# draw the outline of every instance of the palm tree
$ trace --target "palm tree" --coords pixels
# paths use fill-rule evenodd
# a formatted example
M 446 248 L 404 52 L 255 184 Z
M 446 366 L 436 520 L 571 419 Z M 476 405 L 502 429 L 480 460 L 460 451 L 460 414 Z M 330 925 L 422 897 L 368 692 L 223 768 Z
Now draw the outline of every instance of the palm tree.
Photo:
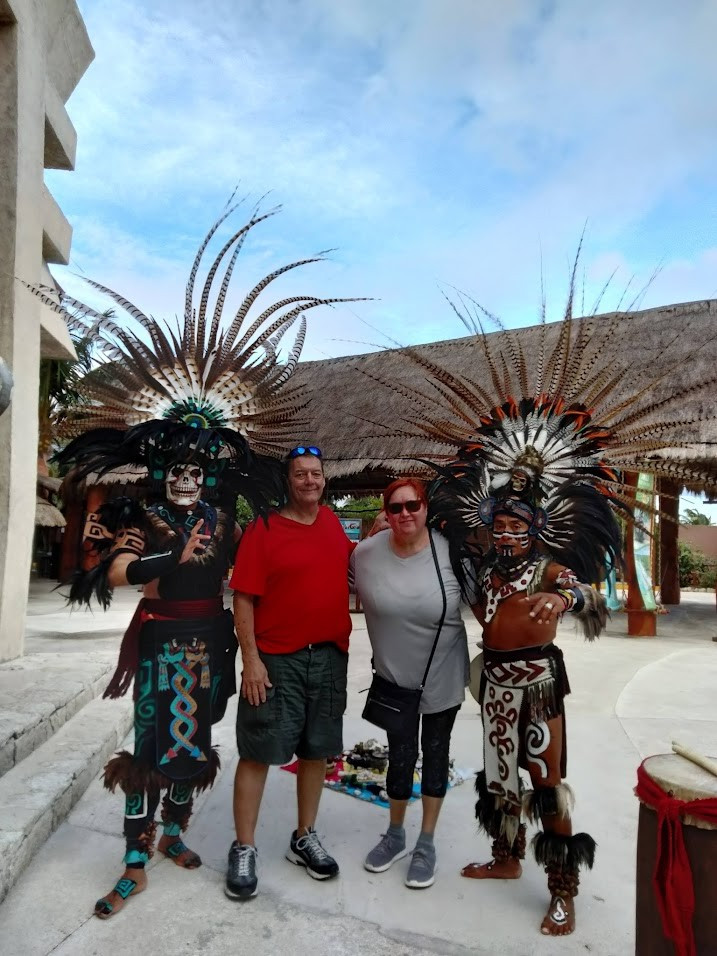
M 67 409 L 81 404 L 87 401 L 80 390 L 80 382 L 91 369 L 94 349 L 94 336 L 76 334 L 71 336 L 77 356 L 75 360 L 41 359 L 38 404 L 39 428 L 38 458 L 45 461 L 56 436 L 56 430 Z
M 693 508 L 687 508 L 681 520 L 683 524 L 694 525 L 711 525 L 712 523 L 711 519 L 706 515 Z

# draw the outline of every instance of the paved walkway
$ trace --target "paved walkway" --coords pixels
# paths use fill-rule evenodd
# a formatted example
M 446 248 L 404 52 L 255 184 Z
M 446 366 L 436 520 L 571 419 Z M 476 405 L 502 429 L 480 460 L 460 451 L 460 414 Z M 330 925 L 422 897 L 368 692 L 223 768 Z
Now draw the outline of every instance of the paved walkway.
M 715 752 L 717 721 L 713 701 L 717 678 L 717 618 L 712 594 L 687 593 L 681 606 L 658 620 L 658 639 L 626 639 L 624 615 L 615 615 L 605 636 L 590 646 L 564 626 L 560 635 L 574 692 L 568 700 L 569 780 L 576 793 L 575 825 L 593 834 L 599 845 L 595 869 L 584 876 L 578 901 L 578 928 L 573 936 L 557 942 L 540 936 L 538 928 L 546 903 L 545 876 L 530 859 L 520 882 L 487 883 L 462 880 L 458 870 L 471 859 L 488 859 L 488 840 L 476 834 L 470 782 L 448 792 L 437 836 L 439 869 L 434 887 L 414 892 L 403 887 L 405 860 L 380 876 L 364 872 L 360 861 L 386 826 L 384 810 L 326 790 L 317 829 L 342 866 L 339 879 L 319 884 L 282 857 L 293 825 L 293 776 L 277 769 L 270 772 L 257 837 L 262 868 L 259 897 L 245 903 L 228 901 L 222 891 L 226 854 L 231 838 L 231 790 L 235 760 L 233 742 L 234 705 L 216 731 L 225 767 L 213 791 L 200 800 L 187 842 L 202 855 L 205 865 L 197 872 L 182 871 L 166 860 L 151 862 L 149 889 L 112 920 L 101 922 L 90 915 L 95 898 L 110 888 L 121 869 L 121 800 L 104 793 L 97 780 L 32 863 L 0 908 L 0 949 L 4 956 L 82 956 L 99 953 L 254 954 L 394 954 L 424 953 L 518 956 L 561 953 L 627 956 L 634 951 L 634 883 L 637 806 L 632 791 L 637 766 L 643 756 L 668 751 L 673 737 L 706 753 Z M 121 593 L 107 616 L 64 611 L 58 598 L 40 584 L 34 588 L 28 619 L 27 654 L 66 651 L 113 655 L 137 597 L 130 591 Z M 370 654 L 363 616 L 355 613 L 345 740 L 350 744 L 377 734 L 360 717 L 363 698 L 357 692 L 368 683 Z M 475 767 L 480 760 L 480 721 L 476 705 L 469 697 L 457 721 L 451 750 L 459 767 Z M 408 810 L 409 839 L 416 837 L 421 814 L 416 804 Z M 477 640 L 479 628 L 471 622 L 471 644 Z

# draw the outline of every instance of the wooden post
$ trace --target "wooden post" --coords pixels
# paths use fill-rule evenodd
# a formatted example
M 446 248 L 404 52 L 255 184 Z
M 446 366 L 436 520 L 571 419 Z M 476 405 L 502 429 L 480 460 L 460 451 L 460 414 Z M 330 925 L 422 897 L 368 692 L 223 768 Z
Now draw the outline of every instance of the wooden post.
M 628 636 L 641 637 L 656 636 L 656 612 L 646 610 L 638 582 L 635 562 L 633 532 L 628 522 L 625 544 L 625 561 L 626 581 L 628 589 L 625 607 L 628 617 Z M 625 483 L 632 486 L 635 490 L 633 497 L 636 493 L 638 474 L 633 472 L 625 472 L 624 477 Z
M 75 492 L 71 500 L 65 504 L 64 512 L 67 523 L 63 534 L 58 577 L 61 583 L 68 583 L 77 569 L 88 570 L 98 563 L 97 557 L 90 551 L 86 551 L 83 546 L 83 534 L 87 512 L 95 511 L 107 500 L 108 492 L 107 486 L 91 486 L 87 489 L 84 501 L 79 492 Z
M 84 522 L 84 508 L 82 500 L 78 498 L 64 504 L 64 514 L 67 522 L 63 533 L 58 574 L 58 578 L 61 583 L 66 583 L 70 581 L 76 569 L 81 565 L 81 547 Z
M 681 595 L 679 577 L 678 547 L 679 519 L 679 484 L 665 478 L 660 478 L 658 489 L 660 494 L 660 510 L 675 520 L 660 519 L 660 591 L 662 604 L 679 604 Z
M 89 513 L 95 512 L 107 501 L 108 495 L 108 486 L 104 485 L 92 485 L 87 488 L 83 517 L 83 529 L 84 527 L 84 521 Z M 90 570 L 98 564 L 100 559 L 92 548 L 88 547 L 92 543 L 88 541 L 87 543 L 81 541 L 81 566 L 84 571 Z

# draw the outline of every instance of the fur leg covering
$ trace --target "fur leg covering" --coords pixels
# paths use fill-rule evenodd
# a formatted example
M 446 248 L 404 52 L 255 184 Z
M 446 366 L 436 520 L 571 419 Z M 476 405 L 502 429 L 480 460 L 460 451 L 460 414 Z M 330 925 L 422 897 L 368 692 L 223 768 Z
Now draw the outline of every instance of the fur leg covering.
M 499 863 L 506 862 L 511 859 L 520 860 L 524 859 L 526 846 L 526 826 L 521 823 L 518 827 L 515 839 L 510 840 L 504 832 L 494 840 L 492 844 L 492 855 L 494 860 Z
M 580 833 L 570 836 L 565 836 L 549 832 L 539 832 L 533 839 L 532 844 L 537 863 L 543 865 L 548 876 L 548 886 L 552 896 L 561 896 L 567 898 L 574 898 L 578 892 L 580 868 L 585 867 L 592 869 L 596 846 L 594 839 L 586 833 Z
M 531 823 L 538 823 L 546 816 L 557 816 L 564 819 L 569 817 L 574 806 L 574 793 L 568 784 L 560 784 L 555 787 L 539 787 L 534 790 L 526 791 L 523 796 L 523 810 Z
M 514 859 L 521 860 L 525 859 L 526 847 L 526 826 L 520 823 L 517 834 L 512 846 L 511 855 Z
M 475 807 L 475 813 L 480 829 L 496 841 L 503 837 L 507 839 L 509 848 L 513 846 L 519 835 L 521 825 L 519 812 L 507 812 L 504 808 L 504 802 L 501 798 L 487 790 L 485 772 L 481 770 L 476 776 L 475 788 L 478 798 Z
M 594 839 L 586 833 L 580 833 L 570 836 L 565 836 L 550 832 L 538 832 L 533 839 L 532 845 L 536 861 L 539 865 L 547 866 L 553 862 L 570 869 L 578 869 L 582 867 L 592 868 L 596 846 Z
M 479 771 L 476 775 L 475 788 L 478 798 L 475 805 L 475 815 L 480 829 L 490 837 L 497 839 L 501 832 L 501 825 L 503 814 L 498 805 L 499 798 L 489 792 L 487 788 L 485 771 Z

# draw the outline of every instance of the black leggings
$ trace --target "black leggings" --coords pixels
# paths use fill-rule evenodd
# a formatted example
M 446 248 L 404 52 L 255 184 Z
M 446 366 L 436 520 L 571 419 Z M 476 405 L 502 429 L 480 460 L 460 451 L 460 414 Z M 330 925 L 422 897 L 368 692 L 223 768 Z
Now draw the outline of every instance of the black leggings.
M 460 705 L 441 712 L 421 715 L 421 745 L 423 756 L 421 790 L 422 795 L 441 798 L 445 796 L 448 782 L 450 737 Z M 410 737 L 388 734 L 389 760 L 386 781 L 386 788 L 389 798 L 396 800 L 409 800 L 413 790 L 413 776 L 418 756 L 418 739 L 419 721 Z

